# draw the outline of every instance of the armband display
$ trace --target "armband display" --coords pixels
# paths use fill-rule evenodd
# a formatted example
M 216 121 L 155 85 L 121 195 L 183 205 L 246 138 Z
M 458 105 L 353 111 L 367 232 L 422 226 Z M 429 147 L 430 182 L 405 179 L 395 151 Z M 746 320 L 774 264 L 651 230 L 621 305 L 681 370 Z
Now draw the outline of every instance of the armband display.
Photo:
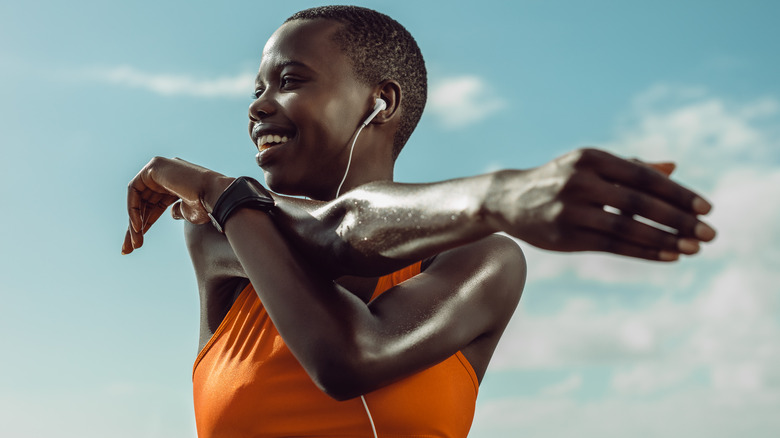
M 276 205 L 270 194 L 259 182 L 252 178 L 243 176 L 237 178 L 225 189 L 216 202 L 212 211 L 208 215 L 213 225 L 220 233 L 224 233 L 224 226 L 227 219 L 236 211 L 240 208 L 250 208 L 266 212 L 270 211 Z

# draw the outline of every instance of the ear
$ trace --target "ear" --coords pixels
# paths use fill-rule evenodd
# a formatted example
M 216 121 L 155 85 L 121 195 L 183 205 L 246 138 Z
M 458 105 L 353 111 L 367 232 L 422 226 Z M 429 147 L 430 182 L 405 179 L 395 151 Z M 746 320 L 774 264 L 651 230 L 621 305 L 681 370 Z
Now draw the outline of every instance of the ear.
M 396 80 L 385 80 L 376 86 L 374 96 L 383 99 L 387 105 L 385 110 L 380 111 L 371 122 L 373 124 L 382 124 L 400 120 L 400 109 L 402 93 L 400 85 Z

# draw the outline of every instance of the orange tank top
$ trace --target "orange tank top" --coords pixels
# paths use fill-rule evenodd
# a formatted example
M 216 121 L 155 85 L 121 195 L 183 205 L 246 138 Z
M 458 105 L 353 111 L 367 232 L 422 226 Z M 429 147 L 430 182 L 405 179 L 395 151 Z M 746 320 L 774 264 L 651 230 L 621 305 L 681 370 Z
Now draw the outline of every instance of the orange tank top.
M 370 421 L 360 398 L 337 402 L 318 389 L 291 353 L 268 316 L 252 286 L 248 285 L 241 293 L 210 340 L 197 357 L 193 370 L 194 407 L 199 438 L 266 437 L 373 437 Z M 365 395 L 379 438 L 441 437 L 446 438 L 466 437 L 472 423 L 478 389 L 478 381 L 474 370 L 460 351 L 441 363 Z M 372 299 L 388 289 L 420 273 L 420 262 L 379 279 Z

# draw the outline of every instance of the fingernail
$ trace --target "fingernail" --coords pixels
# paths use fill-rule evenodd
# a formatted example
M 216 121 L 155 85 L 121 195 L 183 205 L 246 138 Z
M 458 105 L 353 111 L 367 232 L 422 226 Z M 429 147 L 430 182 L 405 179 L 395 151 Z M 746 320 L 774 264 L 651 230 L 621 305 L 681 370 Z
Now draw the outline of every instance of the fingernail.
M 693 204 L 692 206 L 694 211 L 699 214 L 706 214 L 710 211 L 712 207 L 710 203 L 699 197 L 697 197 L 693 200 Z
M 716 234 L 715 230 L 704 223 L 700 222 L 695 226 L 694 231 L 695 236 L 699 239 L 703 241 L 709 241 L 713 239 Z
M 698 241 L 693 239 L 680 239 L 677 243 L 678 248 L 682 253 L 689 254 L 695 254 L 700 250 L 700 246 Z
M 679 254 L 674 252 L 668 251 L 660 251 L 659 254 L 659 260 L 664 261 L 674 261 L 679 259 Z
M 667 174 L 670 174 L 675 170 L 676 166 L 674 163 L 670 162 L 660 162 L 662 163 L 657 163 L 657 167 L 663 172 Z

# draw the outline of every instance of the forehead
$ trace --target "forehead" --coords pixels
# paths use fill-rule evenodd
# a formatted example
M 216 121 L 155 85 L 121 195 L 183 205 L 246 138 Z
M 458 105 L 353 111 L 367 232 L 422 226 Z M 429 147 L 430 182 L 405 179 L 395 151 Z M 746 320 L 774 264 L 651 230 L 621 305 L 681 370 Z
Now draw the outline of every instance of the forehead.
M 340 74 L 344 74 L 346 69 L 351 72 L 351 64 L 348 58 L 334 41 L 333 36 L 343 26 L 334 20 L 320 20 L 296 20 L 283 24 L 268 40 L 263 51 L 260 68 L 260 72 L 271 70 L 277 67 L 293 63 L 300 63 L 318 72 Z

